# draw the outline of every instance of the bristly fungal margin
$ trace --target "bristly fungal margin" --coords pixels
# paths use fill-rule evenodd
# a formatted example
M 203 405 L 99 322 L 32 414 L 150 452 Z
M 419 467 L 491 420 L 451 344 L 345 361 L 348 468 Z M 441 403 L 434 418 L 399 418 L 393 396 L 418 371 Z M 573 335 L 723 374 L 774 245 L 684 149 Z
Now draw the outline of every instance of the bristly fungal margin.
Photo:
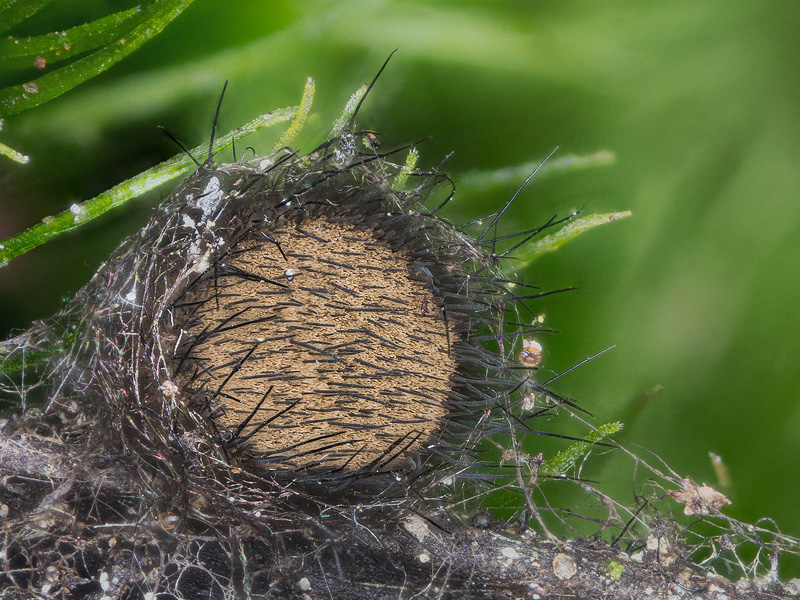
M 145 303 L 160 308 L 141 330 L 142 355 L 156 366 L 153 387 L 163 388 L 168 379 L 170 394 L 135 398 L 149 410 L 181 424 L 186 431 L 206 431 L 215 441 L 221 463 L 279 480 L 339 487 L 383 479 L 390 481 L 424 472 L 439 462 L 466 465 L 475 462 L 477 440 L 501 428 L 492 413 L 506 421 L 513 402 L 536 387 L 512 348 L 520 346 L 514 339 L 538 327 L 505 326 L 507 311 L 515 313 L 511 323 L 518 323 L 517 301 L 491 259 L 472 238 L 425 208 L 422 202 L 444 178 L 432 173 L 418 173 L 419 186 L 406 192 L 393 189 L 392 183 L 405 169 L 374 152 L 356 152 L 363 134 L 346 133 L 345 145 L 335 138 L 304 157 L 287 150 L 247 163 L 207 165 L 161 204 L 162 221 L 153 240 L 168 240 L 169 251 L 144 252 L 159 265 L 137 265 L 160 274 L 163 292 Z M 487 349 L 486 338 L 494 339 L 494 350 Z

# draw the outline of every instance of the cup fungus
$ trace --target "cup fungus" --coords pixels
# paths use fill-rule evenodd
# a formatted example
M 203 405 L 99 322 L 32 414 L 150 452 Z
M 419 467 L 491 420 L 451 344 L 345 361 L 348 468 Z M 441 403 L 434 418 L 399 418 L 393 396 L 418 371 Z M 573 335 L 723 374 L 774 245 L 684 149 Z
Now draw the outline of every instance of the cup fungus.
M 158 302 L 166 308 L 154 321 L 152 348 L 174 348 L 161 356 L 178 404 L 211 432 L 231 463 L 295 480 L 347 480 L 418 470 L 429 457 L 450 457 L 469 450 L 480 432 L 479 417 L 497 406 L 497 396 L 481 389 L 519 386 L 522 379 L 507 367 L 505 357 L 470 339 L 479 331 L 494 327 L 513 298 L 495 272 L 492 261 L 477 243 L 418 202 L 441 177 L 423 174 L 421 187 L 409 192 L 394 190 L 391 182 L 400 169 L 377 154 L 344 153 L 338 139 L 303 157 L 286 152 L 252 164 L 221 165 L 202 173 L 167 202 L 181 201 L 179 231 L 185 244 L 183 273 Z

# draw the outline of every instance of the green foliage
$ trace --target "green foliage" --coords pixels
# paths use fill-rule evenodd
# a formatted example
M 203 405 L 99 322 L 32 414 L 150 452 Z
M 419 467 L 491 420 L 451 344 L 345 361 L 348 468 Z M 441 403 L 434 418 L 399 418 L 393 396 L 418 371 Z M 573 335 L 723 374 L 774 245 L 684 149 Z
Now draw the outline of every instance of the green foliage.
M 522 247 L 516 256 L 527 265 L 544 254 L 557 250 L 564 244 L 574 239 L 592 228 L 628 217 L 633 214 L 629 211 L 591 215 L 573 220 L 561 227 L 557 232 L 546 235 Z
M 607 572 L 609 577 L 614 581 L 619 581 L 624 573 L 625 571 L 625 566 L 615 561 L 611 561 L 607 567 Z
M 12 27 L 34 15 L 40 10 L 53 3 L 54 0 L 4 0 L 0 5 L 0 30 L 4 31 Z
M 359 104 L 363 99 L 368 90 L 368 85 L 361 85 L 350 97 L 341 113 L 334 123 L 327 139 L 332 139 L 343 134 L 351 118 L 355 112 Z
M 154 0 L 142 7 L 116 13 L 64 31 L 19 39 L 10 37 L 0 41 L 0 60 L 9 62 L 8 67 L 26 60 L 40 69 L 46 68 L 46 63 L 56 63 L 87 52 L 87 55 L 27 82 L 0 90 L 0 116 L 10 116 L 40 105 L 55 98 L 104 71 L 137 49 L 159 33 L 194 0 Z M 32 0 L 9 0 L 0 11 L 0 31 L 6 31 L 45 8 L 52 1 Z
M 566 450 L 560 451 L 551 459 L 544 462 L 540 468 L 539 473 L 543 475 L 563 475 L 575 467 L 578 462 L 586 458 L 594 445 L 609 436 L 617 433 L 623 429 L 623 424 L 618 422 L 613 423 L 607 423 L 588 433 L 585 437 L 585 441 L 577 442 L 569 446 Z
M 601 150 L 590 154 L 584 155 L 569 154 L 562 156 L 556 156 L 545 161 L 527 161 L 523 164 L 491 170 L 470 171 L 461 176 L 458 182 L 472 193 L 485 193 L 509 185 L 517 185 L 533 172 L 536 171 L 537 182 L 548 175 L 563 174 L 568 174 L 589 168 L 613 166 L 617 160 L 616 154 L 608 150 Z
M 195 163 L 191 156 L 180 154 L 119 184 L 95 197 L 75 205 L 14 236 L 0 242 L 0 268 L 6 266 L 10 260 L 48 241 L 87 224 L 107 212 L 189 171 Z M 265 114 L 215 141 L 213 148 L 214 153 L 230 147 L 236 140 L 265 127 L 293 118 L 292 122 L 273 147 L 272 152 L 291 145 L 300 133 L 309 117 L 316 89 L 314 80 L 308 77 L 299 106 Z M 552 251 L 590 228 L 631 215 L 627 212 L 604 215 L 594 215 L 577 220 L 563 227 L 558 233 L 550 235 L 521 252 L 525 261 L 530 262 L 543 253 Z M 362 85 L 350 98 L 333 125 L 329 138 L 342 133 L 368 89 Z M 568 161 L 562 161 L 553 168 L 564 170 L 583 167 L 590 163 L 594 164 L 598 162 L 595 158 L 567 157 Z M 394 183 L 398 190 L 402 187 L 409 174 L 413 172 L 417 157 L 416 151 L 408 154 L 406 167 Z M 488 172 L 482 176 L 494 182 L 508 175 L 505 168 L 501 174 Z M 193 156 L 201 155 L 207 150 L 199 145 L 188 153 Z M 605 156 L 600 162 L 606 161 Z
M 0 143 L 0 155 L 4 156 L 16 162 L 24 164 L 28 162 L 29 159 L 30 158 L 9 147 L 4 144 Z
M 42 67 L 62 61 L 86 52 L 97 50 L 114 42 L 118 42 L 131 32 L 131 25 L 140 20 L 141 8 L 136 8 L 122 11 L 64 31 L 29 37 L 18 38 L 10 36 L 0 41 L 0 58 L 13 66 L 30 66 L 38 58 Z
M 407 182 L 408 178 L 415 170 L 418 161 L 419 155 L 415 147 L 409 150 L 407 155 L 405 164 L 393 183 L 393 188 L 397 190 L 402 190 Z

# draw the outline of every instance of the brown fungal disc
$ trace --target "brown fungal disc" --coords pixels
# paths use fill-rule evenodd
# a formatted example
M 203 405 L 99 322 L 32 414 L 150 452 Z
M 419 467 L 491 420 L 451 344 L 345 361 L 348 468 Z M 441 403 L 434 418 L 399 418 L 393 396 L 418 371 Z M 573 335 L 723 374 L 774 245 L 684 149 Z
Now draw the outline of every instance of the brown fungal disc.
M 447 399 L 456 365 L 449 347 L 455 336 L 450 332 L 432 284 L 423 272 L 415 272 L 410 257 L 376 238 L 374 231 L 318 217 L 296 224 L 285 222 L 270 229 L 268 237 L 256 231 L 245 239 L 184 297 L 174 315 L 188 341 L 179 361 L 189 358 L 193 366 L 178 368 L 178 384 L 194 410 L 207 410 L 223 441 L 244 449 L 251 461 L 269 468 L 299 470 L 383 470 L 410 465 L 407 460 L 436 439 L 448 410 Z

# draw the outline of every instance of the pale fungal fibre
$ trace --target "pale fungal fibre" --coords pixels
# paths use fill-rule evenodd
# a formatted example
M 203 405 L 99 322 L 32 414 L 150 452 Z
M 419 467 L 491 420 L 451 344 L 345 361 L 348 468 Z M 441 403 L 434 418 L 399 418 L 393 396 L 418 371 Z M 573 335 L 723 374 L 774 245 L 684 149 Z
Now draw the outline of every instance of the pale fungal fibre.
M 683 503 L 698 517 L 719 527 L 719 535 L 698 539 L 658 511 L 669 489 L 688 489 L 675 473 L 658 471 L 621 447 L 647 480 L 641 506 L 618 503 L 597 489 L 583 471 L 592 451 L 620 429 L 617 424 L 591 425 L 585 410 L 539 383 L 539 369 L 546 364 L 544 316 L 534 310 L 540 293 L 502 273 L 502 239 L 493 226 L 474 237 L 438 216 L 437 207 L 450 190 L 445 176 L 392 162 L 392 153 L 378 154 L 372 132 L 351 132 L 354 101 L 332 140 L 305 156 L 286 148 L 252 161 L 217 164 L 209 160 L 158 205 L 146 227 L 123 242 L 58 316 L 38 323 L 4 345 L 5 361 L 49 348 L 62 348 L 29 380 L 3 383 L 25 409 L 47 385 L 46 401 L 0 424 L 0 600 L 38 598 L 213 599 L 323 597 L 403 598 L 407 597 L 480 598 L 489 590 L 519 598 L 534 588 L 544 597 L 582 590 L 586 598 L 613 591 L 614 580 L 600 581 L 586 562 L 591 554 L 626 565 L 622 582 L 637 568 L 622 548 L 659 567 L 672 566 L 694 552 L 752 575 L 779 550 L 795 552 L 797 541 L 778 534 L 766 545 L 767 526 L 748 528 L 718 513 L 724 502 L 706 487 Z M 541 488 L 546 479 L 577 483 L 582 506 L 555 507 Z M 490 494 L 507 489 L 523 500 L 513 512 L 487 513 Z M 556 432 L 547 423 L 559 415 L 584 423 L 589 433 L 577 439 Z M 555 533 L 596 533 L 614 545 L 573 539 L 568 549 L 545 538 Z M 545 458 L 538 447 L 543 435 L 566 440 L 566 448 Z M 745 566 L 731 540 L 761 546 L 758 557 Z M 649 566 L 643 580 L 659 585 L 663 575 Z

